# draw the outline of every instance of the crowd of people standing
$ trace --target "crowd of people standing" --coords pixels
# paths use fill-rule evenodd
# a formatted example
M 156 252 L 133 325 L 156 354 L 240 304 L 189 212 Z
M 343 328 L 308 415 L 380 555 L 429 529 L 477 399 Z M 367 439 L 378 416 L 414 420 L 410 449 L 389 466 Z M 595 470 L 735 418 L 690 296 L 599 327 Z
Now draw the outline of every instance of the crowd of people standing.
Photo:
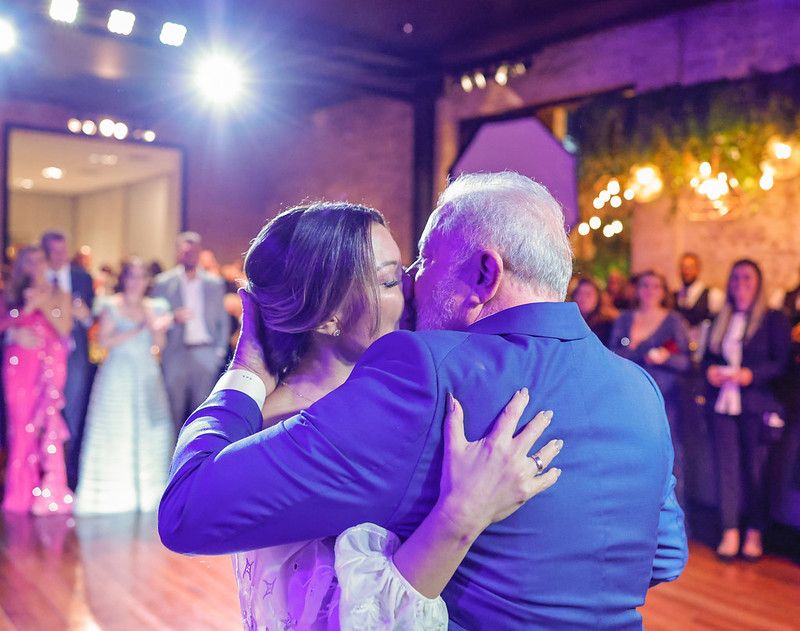
M 605 291 L 592 278 L 576 277 L 570 293 L 590 327 L 612 351 L 644 367 L 662 391 L 673 438 L 678 500 L 685 503 L 683 437 L 688 423 L 708 423 L 714 447 L 717 478 L 721 537 L 716 554 L 726 562 L 741 553 L 745 559 L 756 560 L 763 555 L 762 535 L 767 525 L 769 510 L 766 472 L 771 445 L 781 438 L 787 422 L 800 422 L 798 395 L 800 388 L 800 286 L 768 301 L 761 269 L 757 262 L 744 258 L 733 263 L 725 291 L 705 285 L 701 277 L 701 260 L 696 254 L 686 253 L 679 259 L 680 287 L 671 293 L 663 274 L 649 269 L 626 279 L 618 272 L 610 274 Z
M 229 352 L 231 325 L 236 315 L 226 312 L 226 292 L 236 291 L 233 278 L 226 283 L 216 270 L 206 271 L 201 265 L 202 242 L 198 234 L 186 231 L 177 237 L 177 267 L 154 275 L 154 266 L 134 257 L 122 262 L 118 275 L 107 266 L 93 279 L 79 256 L 70 261 L 68 239 L 59 232 L 46 232 L 39 245 L 20 248 L 7 281 L 0 330 L 4 335 L 2 375 L 4 396 L 6 465 L 4 479 L 3 509 L 11 512 L 100 514 L 155 509 L 166 484 L 169 462 L 178 428 L 190 411 L 199 405 L 209 393 Z M 103 360 L 98 367 L 90 359 L 99 354 Z

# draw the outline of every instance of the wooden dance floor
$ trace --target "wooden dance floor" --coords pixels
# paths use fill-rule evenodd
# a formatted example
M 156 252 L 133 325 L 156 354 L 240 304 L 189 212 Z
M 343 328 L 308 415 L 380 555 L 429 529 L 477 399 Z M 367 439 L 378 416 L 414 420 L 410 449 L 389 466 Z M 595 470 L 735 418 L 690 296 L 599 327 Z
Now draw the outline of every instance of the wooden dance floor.
M 167 551 L 159 544 L 153 515 L 126 515 L 112 518 L 82 518 L 5 516 L 0 529 L 0 629 L 21 631 L 54 630 L 94 631 L 99 630 L 235 630 L 241 628 L 230 560 L 226 557 L 183 557 Z M 757 565 L 738 563 L 726 567 L 717 562 L 712 552 L 699 544 L 692 545 L 689 565 L 679 581 L 652 589 L 643 611 L 647 631 L 736 630 L 790 631 L 800 628 L 800 567 L 782 558 L 767 558 Z

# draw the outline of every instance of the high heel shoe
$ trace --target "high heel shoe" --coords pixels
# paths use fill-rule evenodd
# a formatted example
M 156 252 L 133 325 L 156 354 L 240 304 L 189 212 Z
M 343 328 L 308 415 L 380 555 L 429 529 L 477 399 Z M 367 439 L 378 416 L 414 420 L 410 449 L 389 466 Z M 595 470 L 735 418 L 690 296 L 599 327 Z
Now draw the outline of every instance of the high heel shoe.
M 734 561 L 739 551 L 740 541 L 740 536 L 737 529 L 726 529 L 723 533 L 722 539 L 716 550 L 716 554 L 719 560 L 725 563 L 730 563 Z
M 752 563 L 758 562 L 763 556 L 763 546 L 761 533 L 760 531 L 749 529 L 746 534 L 744 543 L 741 552 L 742 558 L 746 561 Z

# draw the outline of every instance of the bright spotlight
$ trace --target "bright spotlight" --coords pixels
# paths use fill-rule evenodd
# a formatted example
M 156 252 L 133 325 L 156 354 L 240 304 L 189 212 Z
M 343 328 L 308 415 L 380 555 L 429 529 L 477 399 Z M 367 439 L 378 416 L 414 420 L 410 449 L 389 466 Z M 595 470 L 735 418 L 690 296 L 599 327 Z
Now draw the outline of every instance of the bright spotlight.
M 133 13 L 126 11 L 115 9 L 110 12 L 107 24 L 107 27 L 110 32 L 121 35 L 130 35 L 133 29 L 136 17 Z
M 468 74 L 464 74 L 461 78 L 460 81 L 462 89 L 467 93 L 471 92 L 473 88 L 473 84 L 472 79 Z
M 160 35 L 160 41 L 166 45 L 178 47 L 183 44 L 187 31 L 186 26 L 177 23 L 165 22 L 162 27 Z
M 113 135 L 115 139 L 121 140 L 125 139 L 128 134 L 128 127 L 125 123 L 121 122 L 114 123 Z
M 223 104 L 232 102 L 240 93 L 242 89 L 243 78 L 241 69 L 238 64 L 231 59 L 221 55 L 211 55 L 200 62 L 195 77 L 195 84 L 200 92 L 209 100 L 216 104 Z
M 101 135 L 105 137 L 110 137 L 114 135 L 115 129 L 115 122 L 112 120 L 107 118 L 100 121 L 98 128 Z
M 507 65 L 503 64 L 504 65 L 499 66 L 495 74 L 495 82 L 501 86 L 505 86 L 508 82 L 509 69 Z
M 154 131 L 150 130 L 145 130 L 142 135 L 142 139 L 146 142 L 151 142 L 155 141 L 156 137 L 156 133 Z
M 600 217 L 596 216 L 592 216 L 589 220 L 589 225 L 592 230 L 596 230 L 600 228 L 601 224 L 601 220 Z
M 94 121 L 90 120 L 85 120 L 82 125 L 81 129 L 85 135 L 92 135 L 96 134 L 97 130 L 97 126 Z
M 487 83 L 485 75 L 479 71 L 474 74 L 474 82 L 476 86 L 480 89 L 486 88 Z
M 79 3 L 78 0 L 52 0 L 49 9 L 49 15 L 53 20 L 68 23 L 73 23 L 76 19 L 79 7 Z
M 0 19 L 0 54 L 4 54 L 9 52 L 15 48 L 17 40 L 16 31 L 12 23 L 4 19 Z
M 588 235 L 590 231 L 590 227 L 588 223 L 584 222 L 581 222 L 578 227 L 578 231 L 579 235 L 584 236 Z
M 68 130 L 73 133 L 80 133 L 82 128 L 82 122 L 78 119 L 72 118 L 68 120 L 67 125 Z

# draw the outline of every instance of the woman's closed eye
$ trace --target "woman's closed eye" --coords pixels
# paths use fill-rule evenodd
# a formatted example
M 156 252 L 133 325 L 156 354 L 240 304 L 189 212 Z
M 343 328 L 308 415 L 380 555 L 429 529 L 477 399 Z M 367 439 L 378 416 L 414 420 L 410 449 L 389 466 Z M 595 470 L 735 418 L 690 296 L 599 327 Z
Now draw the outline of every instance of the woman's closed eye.
M 394 279 L 396 280 L 392 280 L 381 283 L 384 287 L 389 288 L 393 288 L 399 285 L 401 281 Z

